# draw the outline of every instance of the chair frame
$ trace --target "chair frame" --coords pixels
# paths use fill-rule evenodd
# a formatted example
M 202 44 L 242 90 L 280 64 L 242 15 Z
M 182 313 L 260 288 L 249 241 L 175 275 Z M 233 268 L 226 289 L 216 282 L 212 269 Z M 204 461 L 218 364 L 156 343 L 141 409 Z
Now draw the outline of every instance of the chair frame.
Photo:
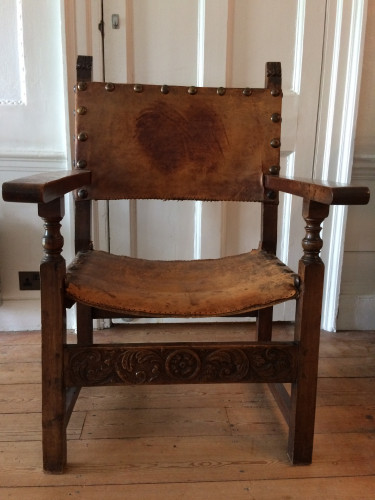
M 255 312 L 257 340 L 253 342 L 185 342 L 181 344 L 159 343 L 135 344 L 93 344 L 93 319 L 122 316 L 77 303 L 77 344 L 67 344 L 66 325 L 66 308 L 68 304 L 65 295 L 66 262 L 62 256 L 63 240 L 60 232 L 61 222 L 64 216 L 64 194 L 90 184 L 91 172 L 83 169 L 35 175 L 3 184 L 3 197 L 5 201 L 37 203 L 39 216 L 43 219 L 45 232 L 43 239 L 44 256 L 40 266 L 42 315 L 42 410 L 44 471 L 62 474 L 67 460 L 67 446 L 66 429 L 81 387 L 88 386 L 130 384 L 153 384 L 267 382 L 289 427 L 288 456 L 293 464 L 309 464 L 312 460 L 318 367 L 320 323 L 324 275 L 324 265 L 320 257 L 322 242 L 320 235 L 321 227 L 332 204 L 366 204 L 370 197 L 366 187 L 347 186 L 304 179 L 283 178 L 279 176 L 279 169 L 273 167 L 264 177 L 264 188 L 269 199 L 276 203 L 262 204 L 260 249 L 276 254 L 278 192 L 289 193 L 303 198 L 302 216 L 306 223 L 306 234 L 302 242 L 303 253 L 298 268 L 299 297 L 296 301 L 296 312 L 294 341 L 282 342 L 272 340 L 272 306 Z M 76 201 L 75 252 L 88 250 L 92 246 L 90 224 L 91 200 Z M 281 93 L 281 74 L 279 64 L 267 63 L 266 86 L 271 92 Z M 78 63 L 79 81 L 90 80 L 91 59 L 81 57 Z M 119 360 L 125 360 L 142 374 L 138 377 L 119 369 Z M 230 359 L 229 375 L 219 370 L 211 377 L 213 357 L 224 368 Z M 192 366 L 188 372 L 182 370 L 178 362 L 185 358 Z M 284 383 L 291 383 L 291 395 L 285 388 Z M 154 376 L 155 364 L 158 368 L 158 380 Z

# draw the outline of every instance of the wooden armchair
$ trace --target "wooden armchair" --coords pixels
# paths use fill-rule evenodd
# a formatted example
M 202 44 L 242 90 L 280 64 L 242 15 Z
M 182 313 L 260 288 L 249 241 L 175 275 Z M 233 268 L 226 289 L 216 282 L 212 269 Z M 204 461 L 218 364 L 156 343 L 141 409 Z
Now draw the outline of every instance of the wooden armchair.
M 129 384 L 186 384 L 232 382 L 268 382 L 289 426 L 288 454 L 293 464 L 309 464 L 312 458 L 322 295 L 324 267 L 319 255 L 322 244 L 319 234 L 331 204 L 366 204 L 370 198 L 368 188 L 279 177 L 281 113 L 281 68 L 279 63 L 268 63 L 265 89 L 177 87 L 81 82 L 76 87 L 75 170 L 37 175 L 5 183 L 3 187 L 4 201 L 38 203 L 38 212 L 44 221 L 44 257 L 41 263 L 42 339 L 42 394 L 44 470 L 56 473 L 63 472 L 67 452 L 66 427 L 80 388 L 86 386 Z M 91 238 L 91 200 L 111 200 L 115 199 L 231 200 L 262 203 L 260 247 L 248 253 L 218 259 L 186 261 L 152 261 L 114 255 L 93 249 Z M 93 344 L 93 319 L 120 317 L 226 317 L 239 315 L 256 316 L 257 340 L 246 342 L 199 342 L 130 344 Z M 302 242 L 303 254 L 297 271 L 291 270 L 276 257 L 278 195 L 280 191 L 303 197 L 303 217 L 306 222 L 306 235 Z M 297 301 L 294 342 L 272 341 L 272 307 L 287 300 Z M 63 239 L 59 230 L 64 213 L 63 195 L 74 190 L 75 202 L 76 259 L 67 267 L 62 256 Z M 66 311 L 73 303 L 77 303 L 77 344 L 66 344 Z M 291 396 L 283 386 L 291 382 Z

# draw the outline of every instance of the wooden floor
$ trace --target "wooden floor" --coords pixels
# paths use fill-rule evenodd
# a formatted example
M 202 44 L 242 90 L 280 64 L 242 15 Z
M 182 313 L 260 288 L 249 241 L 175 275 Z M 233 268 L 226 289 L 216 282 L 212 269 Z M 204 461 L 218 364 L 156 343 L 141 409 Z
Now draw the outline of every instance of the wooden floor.
M 115 387 L 83 389 L 69 426 L 68 467 L 64 475 L 46 475 L 41 470 L 41 435 L 40 336 L 38 332 L 0 333 L 0 499 L 80 499 L 97 500 L 188 499 L 201 500 L 300 499 L 375 499 L 375 332 L 322 333 L 315 444 L 313 464 L 309 466 L 291 466 L 286 456 L 286 427 L 266 385 L 228 385 L 137 387 Z M 130 326 L 128 338 L 133 341 L 137 335 L 150 339 L 155 336 L 165 338 L 166 333 L 155 333 L 152 326 Z M 102 334 L 108 342 L 123 338 L 124 327 L 117 327 Z M 231 332 L 232 338 L 248 338 L 249 325 L 240 324 Z M 218 340 L 223 340 L 226 327 L 210 325 L 206 329 Z M 164 328 L 172 337 L 179 334 L 179 327 L 169 326 Z M 190 337 L 204 335 L 200 326 Z

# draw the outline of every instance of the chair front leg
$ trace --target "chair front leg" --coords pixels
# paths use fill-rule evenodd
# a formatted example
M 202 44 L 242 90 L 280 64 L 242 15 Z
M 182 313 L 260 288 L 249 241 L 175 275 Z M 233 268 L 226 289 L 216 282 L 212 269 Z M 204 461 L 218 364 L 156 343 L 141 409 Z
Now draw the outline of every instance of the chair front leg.
M 291 460 L 294 464 L 309 464 L 312 460 L 315 416 L 319 350 L 321 313 L 324 277 L 324 265 L 319 255 L 323 243 L 320 237 L 321 224 L 328 215 L 330 206 L 304 199 L 303 210 L 303 216 L 306 222 L 306 235 L 302 242 L 304 254 L 299 263 L 300 289 L 300 296 L 297 302 L 295 333 L 295 339 L 299 344 L 299 367 L 297 381 L 292 385 L 288 453 Z
M 67 445 L 66 436 L 66 393 L 64 385 L 63 368 L 63 349 L 66 342 L 66 314 L 64 296 L 64 283 L 66 268 L 65 261 L 61 255 L 63 244 L 63 238 L 60 233 L 61 221 L 64 215 L 63 197 L 46 204 L 39 204 L 38 213 L 44 220 L 45 233 L 43 238 L 44 256 L 40 268 L 41 281 L 42 337 L 42 417 L 43 439 L 43 465 L 45 471 L 53 473 L 62 473 L 66 462 Z

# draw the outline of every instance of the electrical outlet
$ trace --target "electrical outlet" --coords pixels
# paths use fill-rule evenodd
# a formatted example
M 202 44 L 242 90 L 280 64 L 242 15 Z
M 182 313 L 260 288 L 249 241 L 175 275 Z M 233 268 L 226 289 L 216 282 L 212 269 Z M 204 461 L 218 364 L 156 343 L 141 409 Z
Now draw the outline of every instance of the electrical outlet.
M 35 272 L 19 272 L 19 286 L 20 290 L 40 290 L 40 275 L 38 271 L 33 271 Z

